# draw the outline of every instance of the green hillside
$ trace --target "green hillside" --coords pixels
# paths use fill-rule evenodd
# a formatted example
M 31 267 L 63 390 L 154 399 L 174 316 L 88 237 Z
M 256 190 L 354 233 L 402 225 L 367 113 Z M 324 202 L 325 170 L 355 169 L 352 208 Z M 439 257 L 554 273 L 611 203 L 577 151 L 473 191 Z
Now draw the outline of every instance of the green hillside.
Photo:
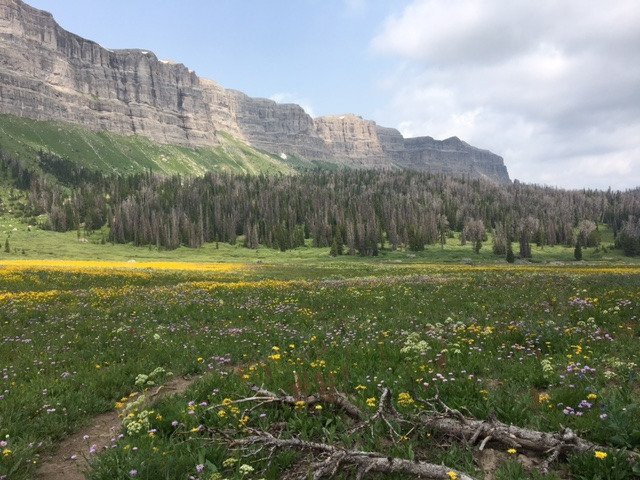
M 296 158 L 285 161 L 277 156 L 260 151 L 222 132 L 217 135 L 221 146 L 193 149 L 179 146 L 158 144 L 144 137 L 119 135 L 107 132 L 97 132 L 61 122 L 39 121 L 7 115 L 0 115 L 0 149 L 25 161 L 36 161 L 38 151 L 44 150 L 68 159 L 86 167 L 106 172 L 132 173 L 150 170 L 172 174 L 201 174 L 210 170 L 252 174 L 265 173 L 293 173 L 299 169 L 312 167 L 312 163 Z

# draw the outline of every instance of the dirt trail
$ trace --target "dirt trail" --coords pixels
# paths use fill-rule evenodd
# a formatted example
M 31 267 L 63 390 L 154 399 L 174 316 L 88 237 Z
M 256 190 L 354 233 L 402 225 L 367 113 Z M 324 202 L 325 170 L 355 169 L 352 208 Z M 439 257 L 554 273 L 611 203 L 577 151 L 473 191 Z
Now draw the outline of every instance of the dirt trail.
M 112 445 L 111 440 L 120 433 L 122 424 L 117 411 L 111 411 L 94 417 L 88 426 L 64 439 L 57 447 L 53 454 L 45 457 L 38 471 L 38 480 L 85 480 L 84 472 L 88 464 L 89 451 L 94 444 L 97 453 Z M 180 377 L 173 379 L 152 392 L 147 394 L 150 398 L 150 403 L 169 396 L 182 393 L 195 381 L 197 377 L 187 379 Z

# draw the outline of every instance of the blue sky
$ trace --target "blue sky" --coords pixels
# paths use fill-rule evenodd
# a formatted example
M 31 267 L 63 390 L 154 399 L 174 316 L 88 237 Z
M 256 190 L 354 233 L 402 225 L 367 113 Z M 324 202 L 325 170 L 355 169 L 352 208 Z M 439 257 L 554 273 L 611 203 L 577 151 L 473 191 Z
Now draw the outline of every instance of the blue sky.
M 528 182 L 567 187 L 630 188 L 640 186 L 640 2 L 636 0 L 400 0 L 27 0 L 31 5 L 52 12 L 62 27 L 111 48 L 144 48 L 155 52 L 159 58 L 180 61 L 203 76 L 252 95 L 301 104 L 312 115 L 354 113 L 398 129 L 406 136 L 429 135 L 440 139 L 455 135 L 476 146 L 489 149 L 503 156 L 512 178 Z

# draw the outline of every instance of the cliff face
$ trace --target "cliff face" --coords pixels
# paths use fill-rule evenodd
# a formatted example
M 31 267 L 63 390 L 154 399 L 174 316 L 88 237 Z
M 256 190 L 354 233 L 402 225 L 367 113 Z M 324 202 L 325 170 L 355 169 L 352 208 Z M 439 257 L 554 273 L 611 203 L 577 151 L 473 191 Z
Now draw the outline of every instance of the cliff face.
M 398 130 L 390 128 L 378 127 L 378 134 L 381 139 L 384 152 L 401 168 L 419 170 L 424 170 L 427 164 L 429 170 L 452 175 L 468 175 L 472 177 L 487 177 L 503 182 L 508 182 L 509 178 L 507 170 L 501 157 L 489 151 L 474 147 L 456 137 L 452 137 L 441 141 L 428 137 L 404 138 Z
M 318 117 L 315 121 L 316 133 L 322 138 L 331 157 L 363 168 L 391 168 L 390 160 L 383 151 L 375 122 L 363 119 L 357 116 L 350 115 Z
M 397 130 L 380 127 L 373 122 L 351 115 L 312 118 L 298 105 L 277 103 L 270 100 L 252 98 L 240 92 L 223 88 L 213 81 L 202 79 L 182 64 L 159 60 L 153 53 L 142 50 L 109 50 L 62 29 L 49 13 L 35 9 L 18 0 L 0 0 L 0 112 L 41 120 L 57 120 L 82 125 L 93 130 L 104 130 L 127 135 L 143 135 L 157 142 L 195 147 L 217 145 L 216 131 L 226 132 L 255 147 L 277 155 L 293 154 L 310 159 L 327 161 L 360 168 L 406 168 L 490 178 L 500 182 L 510 181 L 502 158 L 487 151 L 477 149 L 457 139 L 450 139 L 440 142 L 427 137 L 405 140 Z

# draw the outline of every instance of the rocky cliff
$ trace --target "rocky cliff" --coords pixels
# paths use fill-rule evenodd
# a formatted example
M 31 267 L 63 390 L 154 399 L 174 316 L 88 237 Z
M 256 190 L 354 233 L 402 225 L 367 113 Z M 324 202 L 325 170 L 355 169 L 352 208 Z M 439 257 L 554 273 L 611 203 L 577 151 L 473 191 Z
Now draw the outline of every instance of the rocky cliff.
M 157 142 L 192 147 L 215 146 L 218 141 L 217 131 L 226 132 L 254 147 L 283 157 L 292 154 L 309 159 L 326 161 L 359 168 L 405 168 L 489 178 L 501 182 L 509 182 L 509 177 L 501 157 L 473 147 L 455 138 L 439 141 L 426 137 L 405 139 L 397 130 L 377 126 L 374 122 L 352 115 L 312 118 L 298 105 L 277 103 L 270 100 L 251 98 L 241 92 L 224 88 L 210 80 L 202 79 L 182 64 L 159 60 L 153 53 L 143 50 L 110 50 L 62 29 L 50 14 L 31 7 L 19 0 L 0 0 L 0 112 L 40 120 L 57 120 L 81 125 L 96 131 L 105 130 L 124 135 L 142 135 Z

